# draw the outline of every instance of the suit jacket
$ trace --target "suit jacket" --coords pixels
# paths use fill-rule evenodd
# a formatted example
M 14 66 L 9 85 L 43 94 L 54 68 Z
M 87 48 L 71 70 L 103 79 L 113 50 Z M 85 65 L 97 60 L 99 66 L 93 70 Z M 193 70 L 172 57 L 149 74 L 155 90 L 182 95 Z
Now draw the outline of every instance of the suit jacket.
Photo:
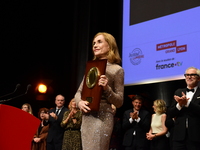
M 130 146 L 132 144 L 134 136 L 133 134 L 135 130 L 136 135 L 135 136 L 140 142 L 138 144 L 144 145 L 144 144 L 149 141 L 146 138 L 146 133 L 150 130 L 151 118 L 151 114 L 147 111 L 143 109 L 142 108 L 139 112 L 139 116 L 141 120 L 137 123 L 136 121 L 133 121 L 131 124 L 129 120 L 130 118 L 130 112 L 133 112 L 133 109 L 132 109 L 125 111 L 123 116 L 123 120 L 122 127 L 125 132 L 123 141 L 123 145 L 126 146 Z
M 168 114 L 169 114 L 171 118 L 175 118 L 175 120 L 173 132 L 173 140 L 177 141 L 181 141 L 185 139 L 186 133 L 187 131 L 190 140 L 198 142 L 200 142 L 200 89 L 199 86 L 194 94 L 192 99 L 188 107 L 184 107 L 180 110 L 179 111 L 176 107 L 177 102 L 174 99 L 172 103 L 172 104 L 168 110 Z M 179 89 L 175 91 L 175 95 L 180 96 L 182 96 L 182 92 L 186 93 L 186 88 L 182 89 Z M 186 131 L 186 119 L 188 119 L 188 128 Z
M 58 118 L 56 121 L 53 117 L 49 116 L 49 120 L 46 122 L 44 122 L 44 125 L 48 125 L 49 124 L 48 136 L 47 137 L 47 142 L 51 142 L 53 140 L 55 141 L 53 142 L 60 143 L 62 144 L 63 136 L 65 129 L 64 131 L 64 127 L 63 129 L 60 124 L 63 118 L 64 111 L 65 112 L 69 109 L 65 107 L 63 107 L 58 116 Z M 49 113 L 54 112 L 54 113 L 56 112 L 56 108 L 52 108 L 54 109 L 49 110 Z

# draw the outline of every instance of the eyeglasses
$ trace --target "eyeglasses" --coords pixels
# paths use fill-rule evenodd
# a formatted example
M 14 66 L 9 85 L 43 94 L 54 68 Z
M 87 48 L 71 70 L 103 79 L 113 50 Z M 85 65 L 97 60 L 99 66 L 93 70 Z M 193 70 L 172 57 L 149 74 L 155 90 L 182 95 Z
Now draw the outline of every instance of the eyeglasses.
M 184 74 L 185 77 L 191 77 L 200 76 L 198 74 Z

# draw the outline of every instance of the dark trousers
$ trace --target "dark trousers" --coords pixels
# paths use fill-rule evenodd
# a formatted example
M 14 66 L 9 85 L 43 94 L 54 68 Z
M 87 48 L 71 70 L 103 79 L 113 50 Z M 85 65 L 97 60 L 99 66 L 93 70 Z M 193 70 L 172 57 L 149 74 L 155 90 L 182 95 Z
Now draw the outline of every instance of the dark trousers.
M 188 134 L 186 134 L 186 136 L 184 140 L 182 141 L 172 141 L 173 143 L 172 147 L 173 145 L 173 148 L 171 149 L 176 150 L 200 150 L 200 143 L 198 142 L 191 141 L 188 136 Z
M 161 136 L 158 136 L 152 140 L 150 142 L 150 146 L 151 148 L 149 149 L 154 150 L 169 150 L 170 148 L 169 138 L 165 137 L 167 136 L 165 135 Z
M 132 143 L 129 147 L 125 147 L 125 150 L 149 150 L 149 141 L 145 138 L 147 137 L 145 137 L 141 139 L 141 137 L 139 138 L 136 136 L 134 136 Z
M 47 142 L 47 150 L 61 150 L 62 148 L 62 141 L 60 142 L 55 142 L 53 139 L 51 142 Z

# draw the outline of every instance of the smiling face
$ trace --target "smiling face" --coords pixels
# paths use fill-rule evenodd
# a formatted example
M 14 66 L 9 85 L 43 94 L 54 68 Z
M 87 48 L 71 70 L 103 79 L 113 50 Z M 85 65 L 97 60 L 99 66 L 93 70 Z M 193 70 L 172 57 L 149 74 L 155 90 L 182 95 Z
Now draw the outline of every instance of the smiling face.
M 69 109 L 76 109 L 76 103 L 74 99 L 72 99 L 69 104 L 69 106 L 68 104 Z
M 98 35 L 98 36 L 94 38 L 93 43 L 93 52 L 95 56 L 99 59 L 107 59 L 107 57 L 109 50 L 109 46 L 107 42 L 106 43 L 105 39 L 103 35 Z
M 60 107 L 64 106 L 65 100 L 63 96 L 61 95 L 57 95 L 55 101 L 56 106 L 59 108 L 62 108 Z
M 136 100 L 132 101 L 132 104 L 134 108 L 134 111 L 139 111 L 141 109 L 142 105 L 142 101 L 138 99 L 134 99 Z
M 197 86 L 199 81 L 200 81 L 200 77 L 197 75 L 191 75 L 193 74 L 197 74 L 197 73 L 196 69 L 191 68 L 191 69 L 186 70 L 185 74 L 187 74 L 189 75 L 185 77 L 185 80 L 189 89 L 190 87 L 191 89 Z

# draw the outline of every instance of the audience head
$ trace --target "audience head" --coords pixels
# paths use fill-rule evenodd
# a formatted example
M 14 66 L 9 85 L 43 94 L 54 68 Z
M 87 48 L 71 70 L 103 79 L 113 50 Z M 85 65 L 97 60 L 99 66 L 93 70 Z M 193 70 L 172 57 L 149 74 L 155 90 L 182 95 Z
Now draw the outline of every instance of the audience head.
M 44 108 L 40 108 L 38 114 L 38 118 L 40 118 L 42 120 L 46 119 L 45 118 L 44 114 L 47 114 L 49 110 L 50 109 Z
M 155 112 L 159 114 L 165 113 L 167 108 L 166 106 L 166 102 L 165 101 L 161 99 L 158 99 L 153 102 L 153 106 L 154 112 Z
M 200 80 L 200 70 L 194 67 L 190 67 L 188 68 L 187 68 L 184 75 L 185 76 L 185 80 L 187 84 L 187 85 L 189 88 L 193 88 L 197 86 Z
M 21 109 L 24 111 L 29 112 L 27 113 L 34 114 L 32 112 L 32 108 L 30 104 L 26 103 L 22 105 Z
M 134 108 L 135 111 L 139 111 L 141 109 L 143 101 L 143 98 L 141 96 L 137 95 L 133 97 L 132 100 L 132 104 Z
M 55 101 L 56 107 L 61 108 L 64 106 L 65 102 L 65 97 L 62 95 L 60 94 L 56 96 Z
M 73 99 L 70 100 L 72 101 L 70 101 L 68 106 L 69 110 L 76 109 L 76 107 L 77 109 L 76 104 L 74 97 Z

